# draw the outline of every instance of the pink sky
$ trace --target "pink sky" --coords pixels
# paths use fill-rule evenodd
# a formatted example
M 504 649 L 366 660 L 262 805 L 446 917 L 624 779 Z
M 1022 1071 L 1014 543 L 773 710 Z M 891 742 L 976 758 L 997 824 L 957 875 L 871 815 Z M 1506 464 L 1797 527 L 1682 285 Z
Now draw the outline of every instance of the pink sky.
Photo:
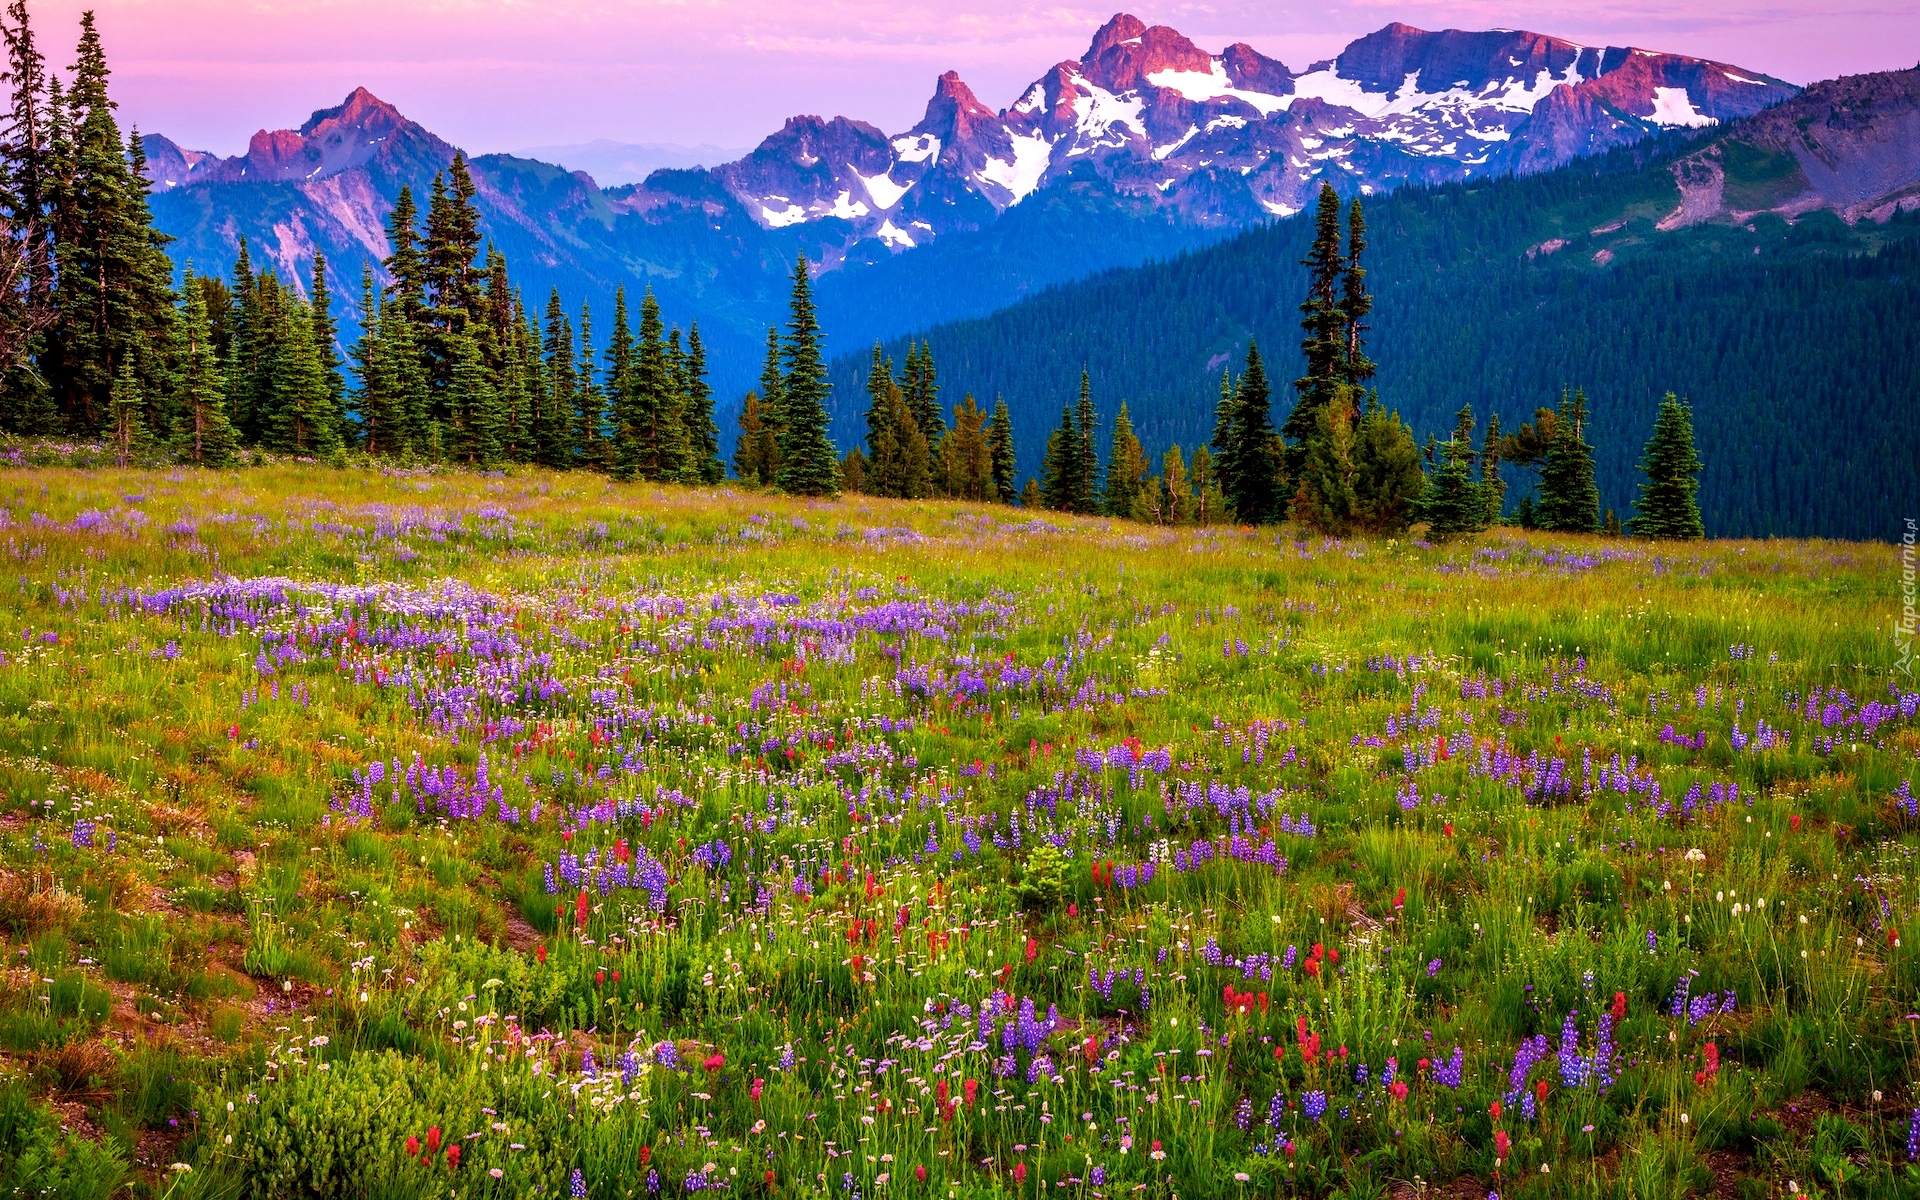
M 916 0 L 757 0 L 747 3 L 590 0 L 37 0 L 35 28 L 54 63 L 67 64 L 80 9 L 95 8 L 115 76 L 114 91 L 124 118 L 194 148 L 236 154 L 254 129 L 291 127 L 363 84 L 442 136 L 474 152 L 595 139 L 750 146 L 793 113 L 848 114 L 896 133 L 918 120 L 937 73 L 956 68 L 988 105 L 1002 108 L 1052 63 L 1077 56 L 1114 7 L 997 2 L 967 7 Z M 1709 57 L 1802 83 L 1836 74 L 1909 67 L 1920 61 L 1920 0 L 1676 0 L 1603 5 L 1556 0 L 1322 0 L 1318 3 L 1145 3 L 1127 9 L 1151 23 L 1171 24 L 1211 51 L 1243 40 L 1297 68 L 1392 20 L 1427 28 L 1524 28 L 1592 44 L 1624 44 Z

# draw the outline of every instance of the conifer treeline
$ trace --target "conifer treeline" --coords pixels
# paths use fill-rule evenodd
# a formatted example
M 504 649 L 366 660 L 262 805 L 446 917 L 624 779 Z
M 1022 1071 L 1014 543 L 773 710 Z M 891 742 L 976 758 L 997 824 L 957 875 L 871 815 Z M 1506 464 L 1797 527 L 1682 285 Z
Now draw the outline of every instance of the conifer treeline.
M 323 459 L 352 446 L 372 455 L 492 467 L 507 462 L 601 469 L 621 478 L 711 484 L 724 475 L 698 326 L 667 328 L 650 292 L 641 301 L 638 330 L 631 328 L 624 289 L 617 294 L 603 368 L 595 366 L 588 310 L 580 313 L 579 338 L 555 291 L 540 322 L 511 283 L 505 257 L 482 241 L 475 185 L 461 155 L 433 181 L 424 218 L 404 187 L 389 218 L 385 287 L 362 278 L 363 337 L 342 359 L 324 255 L 315 254 L 311 279 L 297 287 L 254 261 L 243 239 L 230 281 L 187 273 L 180 289 L 147 207 L 145 159 L 137 133 L 122 139 L 107 92 L 109 74 L 91 13 L 83 16 L 78 51 L 66 83 L 46 67 L 22 0 L 10 0 L 3 23 L 12 100 L 0 153 L 0 285 L 0 428 L 16 434 L 106 436 L 124 462 L 157 451 L 207 466 L 228 463 L 242 446 Z

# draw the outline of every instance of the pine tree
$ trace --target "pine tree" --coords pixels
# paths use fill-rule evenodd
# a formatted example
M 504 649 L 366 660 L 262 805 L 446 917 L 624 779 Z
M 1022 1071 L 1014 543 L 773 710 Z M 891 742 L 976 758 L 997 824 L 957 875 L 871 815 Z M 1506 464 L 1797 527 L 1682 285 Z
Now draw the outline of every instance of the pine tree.
M 1420 466 L 1420 452 L 1410 429 L 1401 421 L 1398 413 L 1384 409 L 1371 394 L 1359 426 L 1354 452 L 1355 468 L 1356 521 L 1359 527 L 1371 533 L 1389 534 L 1401 531 L 1409 524 L 1425 487 L 1425 477 Z
M 499 394 L 490 378 L 479 347 L 471 336 L 461 332 L 452 339 L 453 371 L 449 393 L 449 451 L 456 462 L 486 470 L 496 469 L 502 458 L 504 423 Z
M 1281 450 L 1272 427 L 1270 389 L 1257 344 L 1250 344 L 1245 368 L 1227 405 L 1228 417 L 1224 440 L 1214 447 L 1220 460 L 1231 465 L 1232 471 L 1220 470 L 1220 482 L 1235 519 L 1245 524 L 1263 524 L 1280 519 L 1282 515 L 1278 489 L 1281 467 Z
M 120 366 L 128 365 L 149 405 L 171 395 L 166 349 L 175 343 L 176 302 L 171 288 L 172 266 L 162 249 L 168 239 L 153 229 L 146 201 L 145 158 L 137 133 L 129 143 L 121 138 L 108 93 L 109 73 L 91 12 L 82 14 L 80 40 L 65 101 L 67 126 L 71 129 L 71 156 L 55 202 L 56 288 L 51 302 L 60 324 L 59 363 L 50 376 L 67 428 L 80 433 L 100 428 Z
M 579 324 L 579 356 L 577 361 L 578 379 L 576 395 L 576 427 L 580 445 L 579 463 L 587 468 L 612 473 L 614 449 L 608 427 L 608 407 L 605 392 L 595 378 L 590 305 L 583 303 Z
M 503 353 L 499 379 L 496 386 L 502 425 L 502 459 L 516 463 L 531 462 L 534 454 L 533 421 L 539 373 L 534 364 L 533 336 L 528 332 L 523 305 L 516 294 L 509 308 L 507 321 L 502 333 Z
M 1541 467 L 1538 510 L 1540 527 L 1551 531 L 1593 533 L 1600 531 L 1600 499 L 1594 476 L 1593 449 L 1583 438 L 1587 410 L 1584 392 L 1576 389 L 1570 397 L 1563 394 L 1561 405 L 1555 415 L 1553 438 Z
M 898 389 L 890 361 L 883 358 L 881 344 L 875 341 L 866 386 L 868 406 L 865 416 L 866 433 L 865 438 L 869 451 L 869 462 L 875 461 L 882 438 L 888 432 L 891 410 L 888 391 Z M 873 492 L 880 495 L 889 494 L 885 492 Z
M 767 434 L 762 421 L 761 404 L 758 392 L 751 390 L 746 393 L 738 420 L 739 432 L 732 461 L 736 476 L 749 486 L 759 486 L 763 483 L 766 466 L 765 445 Z
M 930 344 L 923 342 L 917 350 L 910 344 L 902 389 L 917 425 L 928 440 L 930 451 L 936 453 L 946 432 L 938 400 L 939 386 Z
M 1046 508 L 1058 511 L 1073 511 L 1076 467 L 1074 449 L 1076 437 L 1072 407 L 1063 404 L 1060 423 L 1049 435 L 1044 454 L 1039 485 L 1042 503 Z
M 1362 264 L 1366 227 L 1360 199 L 1356 197 L 1352 202 L 1348 217 L 1348 239 L 1342 281 L 1341 315 L 1344 326 L 1340 376 L 1351 387 L 1362 390 L 1375 373 L 1375 366 L 1365 353 L 1364 335 L 1369 328 L 1365 321 L 1372 308 L 1372 298 L 1366 287 L 1366 271 Z
M 1217 480 L 1231 481 L 1221 485 L 1226 492 L 1238 487 L 1240 468 L 1236 455 L 1236 441 L 1234 431 L 1236 415 L 1234 383 L 1230 369 L 1223 371 L 1215 413 L 1215 424 L 1211 439 L 1211 461 Z
M 205 467 L 225 467 L 234 460 L 237 436 L 226 414 L 223 375 L 213 341 L 204 292 L 189 270 L 185 280 L 186 310 L 181 324 L 182 340 L 178 386 L 180 415 L 175 441 L 180 458 Z
M 860 494 L 866 492 L 866 482 L 867 462 L 859 446 L 856 445 L 843 456 L 840 462 L 842 488 L 845 493 Z
M 54 266 L 51 215 L 58 181 L 50 176 L 54 166 L 49 129 L 48 73 L 31 28 L 26 0 L 10 0 L 1 28 L 8 50 L 7 80 L 14 86 L 5 139 L 0 142 L 0 224 L 5 231 L 4 248 L 17 281 L 0 300 L 0 428 L 24 434 L 54 434 L 64 423 L 44 370 L 46 363 L 57 360 L 55 314 L 53 308 Z
M 993 494 L 991 498 L 1002 504 L 1011 504 L 1015 501 L 1016 457 L 1010 413 L 1004 398 L 997 398 L 987 435 L 989 453 L 992 466 Z
M 1308 296 L 1301 304 L 1305 373 L 1295 384 L 1298 399 L 1281 432 L 1288 445 L 1285 464 L 1289 478 L 1299 475 L 1308 454 L 1307 442 L 1321 426 L 1318 411 L 1333 400 L 1336 386 L 1345 381 L 1349 318 L 1343 308 L 1341 290 L 1346 261 L 1341 251 L 1339 198 L 1330 183 L 1323 183 L 1318 197 L 1315 238 L 1304 264 L 1309 270 Z M 1339 428 L 1338 420 L 1328 427 Z
M 1149 498 L 1145 495 L 1150 469 L 1148 459 L 1133 429 L 1127 404 L 1122 401 L 1115 423 L 1105 476 L 1105 488 L 1102 507 L 1107 515 L 1127 520 L 1144 521 L 1150 519 Z
M 642 411 L 648 401 L 642 397 L 636 362 L 636 347 L 630 326 L 624 286 L 616 288 L 613 319 L 606 350 L 606 388 L 608 395 L 612 445 L 612 478 L 627 482 L 647 474 L 654 458 L 654 447 L 648 446 L 645 430 L 650 421 Z M 649 289 L 643 302 L 642 343 L 638 352 L 645 355 L 648 346 L 657 341 L 660 333 L 659 312 Z M 651 365 L 656 373 L 664 373 L 664 366 L 657 358 Z
M 387 226 L 389 253 L 383 262 L 391 281 L 386 290 L 387 297 L 398 303 L 400 318 L 416 325 L 422 323 L 426 302 L 426 269 L 420 248 L 417 229 L 418 211 L 410 186 L 403 185 L 388 217 Z
M 759 459 L 762 472 L 760 482 L 767 487 L 776 487 L 781 458 L 780 448 L 784 438 L 784 402 L 785 380 L 781 363 L 781 348 L 777 328 L 769 327 L 758 391 L 760 399 L 761 447 Z
M 782 347 L 783 363 L 780 458 L 777 480 L 781 490 L 793 495 L 828 496 L 839 491 L 837 455 L 828 436 L 826 407 L 830 391 L 811 294 L 807 261 L 803 255 L 796 265 L 786 338 Z
M 330 393 L 313 335 L 310 316 L 296 299 L 279 312 L 278 352 L 275 356 L 273 397 L 266 442 L 276 452 L 324 459 L 339 448 L 337 422 L 332 418 Z
M 1706 536 L 1697 501 L 1698 475 L 1704 465 L 1695 451 L 1690 408 L 1669 391 L 1663 399 L 1654 427 L 1637 468 L 1646 476 L 1635 504 L 1637 514 L 1628 521 L 1626 528 L 1636 536 L 1660 539 L 1700 540 Z
M 1083 366 L 1079 398 L 1075 409 L 1070 450 L 1071 479 L 1069 499 L 1070 511 L 1082 514 L 1097 513 L 1102 488 L 1097 448 L 1098 416 L 1092 399 L 1088 369 Z
M 124 467 L 135 464 L 147 453 L 150 443 L 145 414 L 145 402 L 130 363 L 123 362 L 115 376 L 110 396 L 111 438 L 117 465 Z
M 973 397 L 969 394 L 953 409 L 954 423 L 942 441 L 939 450 L 944 478 L 944 494 L 952 498 L 977 501 L 994 499 L 993 464 L 986 431 L 987 414 L 978 407 Z
M 1472 476 L 1477 456 L 1473 450 L 1472 433 L 1475 423 L 1470 404 L 1457 413 L 1455 431 L 1443 448 L 1442 461 L 1432 478 L 1421 503 L 1421 510 L 1428 522 L 1430 533 L 1436 537 L 1479 531 L 1487 527 L 1487 502 L 1483 485 Z
M 328 388 L 330 417 L 338 428 L 337 439 L 345 443 L 346 426 L 345 383 L 341 371 L 343 363 L 338 351 L 337 325 L 331 314 L 331 295 L 326 278 L 326 260 L 323 253 L 316 249 L 313 260 L 312 279 L 308 308 L 313 328 L 313 339 Z
M 542 347 L 544 388 L 548 408 L 540 435 L 539 461 L 544 465 L 559 468 L 580 465 L 583 455 L 583 419 L 578 407 L 579 386 L 573 329 L 556 288 L 551 291 L 546 310 Z
M 1505 483 L 1500 471 L 1504 443 L 1498 413 L 1490 413 L 1481 458 L 1481 489 L 1486 508 L 1481 524 L 1481 528 L 1489 528 L 1500 523 L 1504 517 Z
M 1300 467 L 1296 492 L 1290 509 L 1293 520 L 1341 537 L 1354 531 L 1360 506 L 1356 485 L 1358 473 L 1356 461 L 1355 413 L 1349 386 L 1341 382 L 1331 396 L 1315 410 L 1315 429 L 1303 442 L 1306 452 Z
M 653 477 L 661 481 L 686 482 L 692 453 L 683 415 L 684 395 L 687 384 L 688 361 L 682 346 L 679 329 L 668 330 L 664 354 L 665 369 L 662 381 L 662 390 L 653 409 L 653 429 L 657 444 Z
M 1020 493 L 1019 503 L 1022 508 L 1032 510 L 1043 506 L 1043 501 L 1040 486 L 1036 478 L 1031 475 Z
M 719 432 L 715 418 L 712 389 L 707 382 L 707 354 L 696 322 L 689 329 L 686 369 L 681 390 L 682 418 L 690 455 L 685 474 L 685 482 L 711 485 L 719 483 L 725 477 L 725 468 L 720 457 Z

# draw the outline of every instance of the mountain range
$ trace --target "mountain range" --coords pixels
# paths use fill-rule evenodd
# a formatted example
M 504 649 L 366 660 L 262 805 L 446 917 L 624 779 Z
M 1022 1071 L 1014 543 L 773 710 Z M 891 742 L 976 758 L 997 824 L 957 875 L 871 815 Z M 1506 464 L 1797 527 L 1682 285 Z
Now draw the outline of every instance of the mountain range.
M 1758 115 L 1709 130 L 1677 129 L 1547 172 L 1405 189 L 1369 202 L 1369 283 L 1376 295 L 1370 339 L 1380 397 L 1420 432 L 1446 435 L 1463 403 L 1512 429 L 1571 386 L 1587 391 L 1603 501 L 1624 515 L 1634 496 L 1637 460 L 1664 392 L 1690 399 L 1704 472 L 1700 501 L 1714 535 L 1891 538 L 1920 488 L 1920 431 L 1908 400 L 1920 386 L 1920 72 L 1919 68 L 1825 81 Z M 1223 371 L 1240 369 L 1256 341 L 1274 381 L 1276 420 L 1289 409 L 1300 361 L 1298 315 L 1311 222 L 1275 222 L 1180 257 L 1057 286 L 991 315 L 917 331 L 940 364 L 946 395 L 1008 398 L 1023 478 L 1038 471 L 1047 434 L 1088 370 L 1099 409 L 1109 419 L 1123 400 L 1149 452 L 1209 439 Z M 860 437 L 867 355 L 836 361 L 834 431 L 844 445 Z M 901 361 L 908 341 L 895 338 L 884 352 Z M 1516 502 L 1528 476 L 1511 471 Z
M 778 320 L 793 257 L 804 252 L 819 266 L 822 316 L 837 345 L 850 348 L 948 319 L 986 314 L 1053 284 L 1194 249 L 1300 209 L 1323 177 L 1347 195 L 1542 170 L 1670 129 L 1700 127 L 1751 114 L 1794 94 L 1793 85 L 1740 67 L 1629 48 L 1593 48 L 1529 32 L 1426 32 L 1396 23 L 1354 42 L 1335 58 L 1297 71 L 1241 42 L 1212 54 L 1174 30 L 1119 14 L 1098 29 L 1085 56 L 1050 67 L 1003 110 L 987 108 L 954 72 L 939 77 L 920 123 L 895 136 L 848 117 L 795 116 L 746 156 L 713 167 L 656 169 L 640 183 L 604 186 L 591 175 L 528 157 L 487 153 L 471 160 L 484 226 L 536 300 L 555 287 L 570 304 L 606 305 L 616 285 L 654 288 L 671 320 L 701 322 L 721 395 L 733 398 L 751 382 L 766 324 Z M 305 280 L 315 251 L 325 252 L 345 326 L 356 325 L 360 273 L 385 255 L 384 221 L 402 184 L 422 190 L 456 149 L 362 88 L 294 129 L 257 132 L 244 154 L 226 158 L 146 137 L 156 221 L 198 271 L 226 271 L 242 238 L 290 280 Z

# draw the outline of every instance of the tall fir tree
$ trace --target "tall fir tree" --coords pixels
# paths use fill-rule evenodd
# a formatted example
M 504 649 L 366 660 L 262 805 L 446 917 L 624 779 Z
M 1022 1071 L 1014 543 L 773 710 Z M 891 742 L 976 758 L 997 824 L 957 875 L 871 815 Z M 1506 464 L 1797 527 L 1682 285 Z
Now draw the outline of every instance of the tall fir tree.
M 1127 404 L 1123 400 L 1115 419 L 1104 483 L 1102 508 L 1107 515 L 1127 520 L 1144 521 L 1150 519 L 1152 498 L 1147 494 L 1152 466 L 1133 428 Z
M 941 441 L 939 453 L 944 481 L 944 494 L 955 499 L 978 501 L 994 499 L 993 466 L 986 428 L 987 416 L 969 393 L 953 410 L 954 423 Z
M 807 259 L 802 255 L 795 268 L 786 337 L 781 349 L 784 371 L 782 385 L 780 461 L 777 473 L 778 486 L 790 495 L 831 496 L 839 490 L 837 455 L 828 436 L 827 406 L 830 390 L 821 344 L 821 335 L 813 306 Z
M 931 452 L 937 453 L 946 431 L 938 399 L 939 387 L 930 343 L 924 342 L 916 349 L 910 343 L 902 389 L 916 423 L 928 441 Z
M 720 456 L 719 432 L 714 412 L 713 393 L 707 379 L 708 368 L 705 347 L 696 322 L 689 329 L 685 375 L 681 389 L 682 419 L 690 455 L 684 482 L 711 485 L 719 483 L 725 477 L 725 467 Z
M 123 362 L 116 374 L 110 392 L 109 440 L 113 446 L 117 465 L 124 467 L 137 464 L 151 449 L 144 399 L 130 363 Z
M 992 468 L 993 497 L 998 503 L 1012 505 L 1016 498 L 1016 455 L 1010 411 L 1003 397 L 997 397 L 988 431 L 988 445 Z
M 1405 529 L 1411 521 L 1426 484 L 1421 468 L 1419 449 L 1411 431 L 1396 412 L 1381 407 L 1376 396 L 1370 395 L 1359 425 L 1354 451 L 1356 518 L 1362 530 L 1378 534 L 1393 534 Z
M 643 339 L 640 347 L 636 347 L 630 324 L 624 286 L 616 288 L 612 323 L 605 351 L 606 360 L 605 385 L 608 397 L 609 425 L 613 446 L 611 475 L 615 480 L 629 481 L 642 476 L 650 456 L 644 432 L 647 422 L 641 411 L 644 403 L 639 379 L 636 349 L 644 355 L 649 331 L 655 341 L 659 333 L 659 316 L 649 290 L 643 310 Z
M 1045 448 L 1039 484 L 1041 504 L 1049 510 L 1073 511 L 1076 467 L 1074 448 L 1077 438 L 1072 407 L 1063 403 L 1059 426 L 1050 432 Z
M 57 328 L 53 312 L 54 266 L 52 210 L 59 183 L 55 177 L 48 93 L 49 78 L 31 26 L 26 0 L 10 0 L 1 27 L 8 53 L 6 79 L 12 86 L 12 100 L 0 149 L 0 212 L 22 282 L 7 293 L 0 340 L 5 346 L 0 361 L 0 428 L 23 434 L 55 434 L 65 424 L 44 370 L 56 358 Z
M 1256 342 L 1250 343 L 1245 368 L 1226 403 L 1226 430 L 1216 430 L 1214 449 L 1220 486 L 1236 520 L 1252 526 L 1278 520 L 1283 515 L 1279 490 L 1282 470 L 1282 449 L 1272 427 L 1270 386 Z
M 186 306 L 181 325 L 180 369 L 177 383 L 180 415 L 175 433 L 176 453 L 183 459 L 197 465 L 217 468 L 229 465 L 236 455 L 236 434 L 226 414 L 223 374 L 215 346 L 203 288 L 199 287 L 189 267 L 184 288 Z
M 1372 297 L 1366 286 L 1366 270 L 1361 259 L 1366 245 L 1366 227 L 1361 200 L 1356 197 L 1351 204 L 1348 215 L 1347 249 L 1344 259 L 1340 311 L 1343 324 L 1342 353 L 1339 376 L 1354 389 L 1364 389 L 1377 370 L 1365 351 L 1366 319 L 1372 308 Z
M 1318 411 L 1333 399 L 1336 387 L 1344 381 L 1347 353 L 1348 318 L 1343 306 L 1342 277 L 1347 262 L 1341 250 L 1339 198 L 1330 183 L 1323 183 L 1317 200 L 1315 236 L 1304 264 L 1309 272 L 1307 298 L 1300 304 L 1304 373 L 1295 383 L 1297 403 L 1280 431 L 1287 444 L 1285 467 L 1290 478 L 1299 475 L 1308 453 L 1307 443 L 1320 427 Z
M 1470 404 L 1458 411 L 1454 433 L 1441 448 L 1441 459 L 1422 499 L 1421 510 L 1433 536 L 1440 537 L 1483 530 L 1487 527 L 1488 506 L 1482 482 L 1474 478 L 1473 470 L 1477 459 L 1472 440 L 1475 422 Z
M 1358 470 L 1356 459 L 1355 410 L 1349 386 L 1341 382 L 1330 396 L 1315 409 L 1315 428 L 1302 444 L 1305 449 L 1291 506 L 1291 516 L 1298 522 L 1340 537 L 1354 532 L 1360 504 L 1357 488 Z
M 333 417 L 329 387 L 314 340 L 310 316 L 296 299 L 292 299 L 277 312 L 278 352 L 274 355 L 272 405 L 266 435 L 268 447 L 280 453 L 325 459 L 339 448 L 339 426 Z
M 1180 445 L 1176 443 L 1164 453 L 1154 517 L 1160 523 L 1170 525 L 1185 525 L 1193 520 L 1193 494 L 1190 474 Z
M 346 431 L 345 381 L 341 372 L 343 361 L 339 353 L 337 324 L 332 315 L 332 298 L 326 275 L 326 259 L 324 253 L 316 250 L 314 255 L 308 307 L 316 350 L 327 383 L 329 412 L 339 431 L 337 436 L 344 443 Z
M 1480 461 L 1481 473 L 1480 481 L 1486 508 L 1482 524 L 1482 528 L 1489 528 L 1503 521 L 1506 485 L 1501 473 L 1501 467 L 1504 441 L 1498 413 L 1490 413 Z
M 1074 412 L 1070 459 L 1071 475 L 1069 511 L 1088 515 L 1097 511 L 1102 489 L 1097 443 L 1098 435 L 1098 414 L 1092 398 L 1089 371 L 1083 366 L 1079 396 Z
M 1593 447 L 1583 440 L 1588 407 L 1584 391 L 1576 389 L 1570 395 L 1564 394 L 1555 416 L 1553 436 L 1546 450 L 1540 473 L 1540 493 L 1537 509 L 1539 525 L 1544 529 L 1561 532 L 1596 533 L 1601 529 L 1600 499 L 1594 473 Z
M 1653 430 L 1637 468 L 1645 475 L 1636 504 L 1636 515 L 1627 522 L 1626 529 L 1637 536 L 1673 540 L 1698 540 L 1706 537 L 1698 503 L 1698 475 L 1704 465 L 1695 450 L 1690 407 L 1669 391 L 1663 399 Z
M 545 370 L 543 374 L 548 406 L 541 441 L 541 459 L 544 465 L 560 468 L 582 465 L 583 419 L 578 407 L 579 384 L 573 326 L 556 289 L 551 290 L 546 309 L 542 348 Z

